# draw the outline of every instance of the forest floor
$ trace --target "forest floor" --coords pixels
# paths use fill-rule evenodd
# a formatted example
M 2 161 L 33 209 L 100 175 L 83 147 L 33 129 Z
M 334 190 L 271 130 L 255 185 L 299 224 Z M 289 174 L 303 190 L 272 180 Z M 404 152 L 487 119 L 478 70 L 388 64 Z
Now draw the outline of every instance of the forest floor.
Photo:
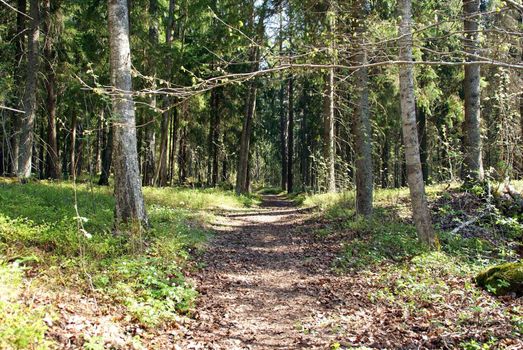
M 347 239 L 355 239 L 358 233 L 337 230 L 339 234 L 318 235 L 326 225 L 331 230 L 333 220 L 320 220 L 309 210 L 296 207 L 285 196 L 264 196 L 260 209 L 240 213 L 226 212 L 212 224 L 216 235 L 201 258 L 205 267 L 194 276 L 200 295 L 195 314 L 187 324 L 183 341 L 176 346 L 180 349 L 334 349 L 346 348 L 407 349 L 442 348 L 487 349 L 491 348 L 518 349 L 523 348 L 523 340 L 518 338 L 521 331 L 522 301 L 514 298 L 496 299 L 472 285 L 469 270 L 443 253 L 431 253 L 405 265 L 398 262 L 374 264 L 356 269 L 336 269 Z
M 237 197 L 232 192 L 218 189 L 144 188 L 145 198 L 153 228 L 139 236 L 114 236 L 111 232 L 114 202 L 110 188 L 81 183 L 37 181 L 22 185 L 11 179 L 0 179 L 0 349 L 178 349 L 457 349 L 523 349 L 523 298 L 512 295 L 496 297 L 475 285 L 472 278 L 486 266 L 520 259 L 516 249 L 523 233 L 520 216 L 509 217 L 498 212 L 478 189 L 466 192 L 454 183 L 426 187 L 441 247 L 434 251 L 420 245 L 412 222 L 407 189 L 381 189 L 376 191 L 374 216 L 364 220 L 354 216 L 354 192 L 311 195 L 269 195 Z M 454 233 L 450 232 L 475 218 L 474 222 Z
M 343 278 L 334 276 L 329 271 L 330 260 L 334 256 L 327 251 L 316 246 L 305 222 L 309 216 L 306 211 L 294 207 L 291 201 L 274 195 L 264 196 L 261 208 L 252 211 L 239 213 L 227 212 L 212 225 L 216 235 L 202 257 L 206 267 L 196 276 L 200 297 L 195 318 L 186 334 L 182 348 L 251 349 L 328 348 L 332 341 L 331 337 L 320 337 L 302 332 L 301 323 L 322 315 L 336 304 L 336 300 L 323 297 L 332 294 L 332 290 L 343 287 Z

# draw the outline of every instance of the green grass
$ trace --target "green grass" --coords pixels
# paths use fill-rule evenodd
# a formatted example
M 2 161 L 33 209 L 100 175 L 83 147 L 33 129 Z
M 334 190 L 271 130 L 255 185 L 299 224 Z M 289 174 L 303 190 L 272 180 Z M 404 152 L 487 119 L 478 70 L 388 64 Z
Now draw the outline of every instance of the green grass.
M 257 204 L 256 197 L 236 196 L 231 192 L 216 189 L 196 190 L 177 188 L 144 188 L 144 194 L 152 228 L 146 232 L 131 230 L 126 234 L 116 236 L 112 233 L 114 201 L 111 188 L 80 184 L 76 186 L 70 182 L 56 182 L 40 181 L 21 185 L 8 179 L 0 179 L 0 278 L 7 288 L 17 289 L 23 275 L 23 269 L 15 269 L 13 264 L 17 264 L 41 277 L 43 285 L 51 290 L 56 285 L 109 298 L 125 307 L 131 319 L 145 327 L 155 327 L 170 322 L 177 314 L 191 312 L 197 295 L 193 285 L 185 278 L 184 273 L 194 251 L 204 245 L 209 236 L 202 225 L 209 217 L 208 210 L 226 208 L 243 208 Z M 0 322 L 0 337 L 6 344 L 0 343 L 0 348 L 32 348 L 28 344 L 39 343 L 45 330 L 38 312 L 26 312 L 23 306 L 3 300 L 0 309 L 0 320 L 14 320 L 10 323 Z M 79 214 L 75 210 L 75 190 Z
M 504 319 L 508 333 L 516 339 L 523 336 L 523 310 L 501 303 L 494 297 L 488 298 L 483 290 L 473 283 L 473 277 L 487 266 L 518 259 L 510 245 L 521 240 L 522 224 L 513 218 L 504 217 L 497 212 L 480 223 L 486 231 L 494 227 L 505 236 L 496 238 L 497 233 L 489 237 L 464 236 L 438 230 L 439 250 L 430 250 L 417 239 L 416 231 L 410 219 L 411 213 L 408 189 L 375 190 L 373 217 L 365 219 L 356 217 L 354 207 L 354 192 L 302 196 L 302 205 L 318 208 L 316 219 L 324 224 L 314 233 L 318 238 L 340 237 L 341 248 L 333 264 L 334 270 L 341 274 L 354 275 L 357 280 L 368 279 L 374 287 L 366 294 L 375 309 L 392 310 L 404 315 L 412 315 L 429 320 L 436 333 L 466 334 L 471 328 L 476 327 L 481 335 L 476 338 L 465 337 L 454 345 L 462 349 L 483 349 L 502 348 L 501 340 L 482 329 L 484 324 L 494 324 Z M 446 195 L 446 189 L 456 189 L 458 184 L 427 186 L 429 201 Z M 454 310 L 451 316 L 439 316 L 436 311 L 449 309 Z M 446 215 L 455 215 L 447 208 L 438 208 L 447 211 Z M 502 225 L 506 230 L 498 230 Z
M 28 305 L 21 301 L 21 295 L 23 291 L 23 270 L 18 266 L 14 264 L 8 264 L 0 263 L 0 349 L 46 349 L 50 344 L 45 339 L 45 333 L 48 327 L 43 320 L 45 316 L 45 310 L 40 307 L 35 307 Z

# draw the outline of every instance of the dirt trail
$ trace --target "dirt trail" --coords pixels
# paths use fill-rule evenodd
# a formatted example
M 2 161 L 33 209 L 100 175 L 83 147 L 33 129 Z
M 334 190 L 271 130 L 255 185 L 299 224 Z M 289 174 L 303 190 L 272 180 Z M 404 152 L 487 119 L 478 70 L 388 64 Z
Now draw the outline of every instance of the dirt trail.
M 214 225 L 216 235 L 203 257 L 206 267 L 196 276 L 200 295 L 197 314 L 182 342 L 181 349 L 327 349 L 332 342 L 329 335 L 308 334 L 304 326 L 308 320 L 317 319 L 336 303 L 336 297 L 330 294 L 325 286 L 337 278 L 329 273 L 329 262 L 333 255 L 315 248 L 311 232 L 304 223 L 308 216 L 305 212 L 293 207 L 291 202 L 277 196 L 264 196 L 262 208 L 253 211 L 237 213 L 230 212 L 220 218 Z

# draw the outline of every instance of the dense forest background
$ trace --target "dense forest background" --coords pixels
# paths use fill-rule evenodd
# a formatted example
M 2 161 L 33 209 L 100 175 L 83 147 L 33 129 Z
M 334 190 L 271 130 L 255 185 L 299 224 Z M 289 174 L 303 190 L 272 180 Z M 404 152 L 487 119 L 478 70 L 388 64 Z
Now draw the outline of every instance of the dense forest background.
M 143 185 L 225 186 L 235 183 L 243 123 L 250 103 L 255 105 L 248 165 L 250 183 L 289 186 L 289 190 L 320 191 L 353 187 L 358 150 L 358 117 L 362 107 L 369 143 L 363 152 L 372 158 L 372 184 L 383 188 L 405 186 L 407 178 L 401 127 L 398 69 L 398 15 L 394 1 L 308 2 L 180 1 L 133 1 L 128 3 L 139 163 Z M 16 175 L 23 113 L 34 98 L 34 131 L 32 175 L 41 178 L 68 178 L 74 175 L 97 177 L 110 167 L 106 159 L 111 152 L 111 119 L 107 4 L 103 1 L 78 2 L 56 1 L 29 3 L 22 0 L 1 8 L 2 67 L 2 140 L 0 173 Z M 488 176 L 499 179 L 520 177 L 523 162 L 520 149 L 522 108 L 521 95 L 521 5 L 498 1 L 472 2 L 472 15 L 464 14 L 460 1 L 445 2 L 413 3 L 414 32 L 413 53 L 415 64 L 416 104 L 423 176 L 426 183 L 454 180 L 461 177 L 467 126 L 463 109 L 468 90 L 463 83 L 465 61 L 488 62 L 481 68 L 480 94 L 482 123 L 473 127 L 480 128 L 483 147 L 483 166 Z M 29 16 L 29 7 L 39 6 L 38 35 Z M 478 29 L 464 33 L 463 22 L 470 15 Z M 468 48 L 467 34 L 478 43 L 472 54 Z M 330 135 L 324 119 L 331 112 L 333 120 Z M 331 136 L 333 152 L 324 149 Z M 357 89 L 362 83 L 365 88 L 363 99 Z M 27 43 L 31 33 L 39 37 Z

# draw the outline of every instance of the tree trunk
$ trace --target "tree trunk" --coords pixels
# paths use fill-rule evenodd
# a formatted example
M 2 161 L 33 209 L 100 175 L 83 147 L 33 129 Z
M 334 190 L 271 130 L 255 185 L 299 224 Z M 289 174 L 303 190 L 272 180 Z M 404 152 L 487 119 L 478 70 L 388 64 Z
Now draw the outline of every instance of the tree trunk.
M 107 124 L 107 130 L 104 134 L 105 141 L 102 156 L 102 163 L 101 174 L 98 183 L 100 185 L 105 185 L 105 186 L 109 185 L 110 170 L 112 161 L 113 136 L 113 128 L 110 121 Z
M 18 176 L 23 179 L 31 177 L 34 132 L 34 123 L 36 115 L 37 103 L 37 89 L 39 65 L 39 0 L 30 0 L 30 16 L 32 17 L 28 34 L 28 59 L 26 83 L 24 97 L 24 115 L 22 119 L 20 134 L 18 170 Z
M 248 167 L 250 148 L 250 142 L 252 127 L 252 123 L 255 109 L 257 89 L 254 82 L 249 82 L 245 119 L 243 124 L 240 145 L 238 168 L 236 184 L 235 190 L 237 195 L 248 193 Z
M 256 80 L 248 82 L 248 89 L 246 103 L 245 117 L 242 129 L 236 184 L 235 188 L 236 194 L 244 194 L 249 192 L 250 183 L 249 168 L 250 146 L 250 141 L 252 130 L 252 124 L 255 112 L 257 91 L 257 84 Z M 267 0 L 265 0 L 262 5 L 256 29 L 256 39 L 259 43 L 263 40 L 264 32 L 264 22 L 267 5 Z M 252 47 L 249 56 L 249 60 L 252 64 L 251 71 L 255 71 L 259 69 L 260 51 L 258 47 Z
M 354 130 L 356 167 L 355 171 L 356 193 L 356 214 L 367 217 L 372 214 L 373 206 L 373 171 L 371 141 L 372 137 L 369 108 L 368 70 L 365 66 L 356 71 L 355 76 L 355 113 L 354 124 L 352 130 Z M 356 64 L 363 65 L 367 64 L 367 53 L 365 49 L 365 29 L 364 14 L 367 7 L 366 0 L 359 0 L 355 2 L 357 14 L 357 22 L 355 31 L 359 37 L 358 39 L 357 52 L 355 56 Z
M 143 169 L 143 186 L 152 186 L 154 183 L 156 160 L 155 154 L 156 144 L 156 108 L 157 102 L 154 93 L 150 98 L 150 104 L 152 111 L 149 115 L 145 129 L 145 159 Z M 149 39 L 151 47 L 155 48 L 158 44 L 158 0 L 149 0 L 149 14 L 151 23 L 149 29 Z M 154 67 L 155 64 L 154 59 L 151 63 L 151 70 L 150 74 L 154 77 L 157 75 Z
M 324 120 L 324 155 L 327 171 L 327 185 L 326 187 L 328 192 L 336 192 L 335 160 L 336 155 L 335 140 L 335 129 L 334 79 L 334 68 L 329 68 L 327 78 L 326 80 Z M 332 63 L 335 63 L 334 41 L 335 23 L 335 13 L 331 13 L 329 16 L 329 30 L 330 36 L 329 55 Z M 334 12 L 334 2 L 330 2 L 329 12 Z
M 220 91 L 216 88 L 211 91 L 211 107 L 210 140 L 209 144 L 210 152 L 210 164 L 211 169 L 210 174 L 210 185 L 214 187 L 218 182 L 219 171 L 218 166 L 219 166 L 220 148 L 220 105 L 219 101 L 220 97 Z
M 400 65 L 400 87 L 401 109 L 406 160 L 408 181 L 413 211 L 413 219 L 417 229 L 418 235 L 421 241 L 429 245 L 433 245 L 435 240 L 434 233 L 431 221 L 431 217 L 426 198 L 420 159 L 415 107 L 414 77 L 413 72 L 413 63 Z M 411 0 L 399 0 L 401 18 L 400 27 L 400 61 L 412 62 L 412 37 Z
M 70 152 L 69 157 L 70 155 L 69 164 L 70 162 L 69 169 L 69 173 L 70 177 L 74 179 L 76 176 L 76 166 L 77 158 L 76 154 L 77 148 L 76 144 L 77 126 L 77 116 L 75 112 L 73 112 L 71 123 L 70 140 Z
M 287 115 L 285 109 L 285 88 L 284 77 L 283 73 L 280 73 L 279 107 L 280 119 L 280 147 L 281 169 L 281 188 L 283 191 L 287 190 L 287 171 L 288 167 L 287 162 L 287 132 L 288 128 Z M 283 9 L 281 9 L 279 16 L 279 55 L 283 58 Z
M 294 146 L 294 77 L 291 75 L 288 80 L 288 137 L 288 144 L 287 151 L 288 149 L 287 164 L 287 192 L 292 194 L 293 190 L 293 168 Z
M 60 176 L 60 166 L 57 136 L 56 113 L 56 107 L 57 95 L 55 87 L 56 81 L 56 76 L 53 65 L 56 61 L 56 51 L 54 48 L 54 41 L 57 39 L 53 37 L 52 29 L 51 8 L 51 0 L 44 0 L 44 7 L 45 14 L 44 29 L 45 35 L 44 52 L 46 77 L 45 82 L 46 90 L 47 94 L 46 99 L 46 111 L 48 115 L 47 138 L 46 177 L 57 180 Z
M 115 89 L 112 96 L 114 124 L 113 157 L 115 180 L 114 196 L 115 200 L 115 224 L 116 228 L 123 223 L 141 223 L 144 227 L 148 227 L 148 219 L 146 214 L 141 185 L 138 162 L 134 104 L 132 97 L 131 58 L 129 35 L 128 9 L 126 0 L 108 0 L 109 37 L 110 47 L 110 62 L 111 82 Z
M 170 111 L 169 111 L 171 100 L 168 95 L 163 97 L 163 106 L 165 110 L 162 114 L 160 144 L 160 159 L 155 181 L 156 185 L 162 187 L 167 185 L 168 177 L 168 150 Z M 166 32 L 166 46 L 170 48 L 173 40 L 175 0 L 169 0 L 169 5 Z M 167 58 L 166 65 L 167 79 L 170 79 L 171 74 L 172 60 Z
M 328 192 L 336 192 L 335 162 L 335 151 L 334 128 L 335 124 L 334 113 L 334 69 L 330 67 L 326 82 L 325 96 L 324 121 L 324 155 L 327 172 L 326 187 Z
M 464 166 L 463 173 L 465 181 L 471 183 L 483 180 L 484 176 L 482 158 L 480 115 L 480 64 L 465 65 L 465 73 L 463 85 L 464 91 L 465 117 L 463 125 L 464 143 Z M 463 2 L 464 28 L 465 33 L 464 46 L 465 52 L 470 55 L 467 57 L 467 61 L 472 62 L 477 60 L 474 56 L 478 54 L 479 41 L 478 38 L 478 16 L 480 9 L 480 0 L 467 0 Z
M 420 158 L 422 169 L 424 183 L 428 185 L 429 175 L 428 152 L 427 145 L 427 129 L 426 124 L 427 120 L 426 115 L 424 108 L 416 108 L 418 119 L 418 130 L 420 149 Z
M 287 162 L 287 149 L 288 137 L 287 133 L 288 127 L 287 115 L 285 109 L 285 101 L 284 103 L 285 93 L 283 75 L 280 76 L 281 84 L 279 93 L 280 107 L 280 146 L 281 168 L 281 186 L 282 190 L 287 190 L 287 171 L 288 167 Z
M 16 32 L 17 30 L 15 53 L 15 66 L 13 74 L 15 81 L 20 83 L 23 81 L 22 64 L 22 60 L 25 46 L 24 43 L 26 24 L 26 18 L 24 15 L 27 10 L 27 5 L 26 0 L 17 0 L 17 9 Z M 18 175 L 19 150 L 20 140 L 21 117 L 13 113 L 12 134 L 14 135 L 11 137 L 10 144 L 11 150 L 9 160 L 10 175 Z M 23 109 L 23 103 L 20 103 L 18 108 Z

